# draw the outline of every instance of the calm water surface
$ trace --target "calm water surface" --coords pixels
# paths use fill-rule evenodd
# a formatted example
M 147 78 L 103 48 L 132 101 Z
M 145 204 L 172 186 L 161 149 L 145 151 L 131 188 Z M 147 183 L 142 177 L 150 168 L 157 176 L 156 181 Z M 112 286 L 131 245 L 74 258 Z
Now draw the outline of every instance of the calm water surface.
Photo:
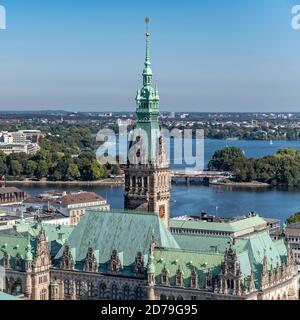
M 283 222 L 290 215 L 300 210 L 300 190 L 276 190 L 269 188 L 250 189 L 248 188 L 234 188 L 219 186 L 210 187 L 199 185 L 186 186 L 182 185 L 173 185 L 171 196 L 171 214 L 173 217 L 187 214 L 198 214 L 203 210 L 212 214 L 216 214 L 226 217 L 246 214 L 250 211 L 255 211 L 261 215 L 268 217 L 280 218 Z M 235 146 L 240 148 L 245 151 L 246 156 L 254 158 L 258 158 L 267 155 L 274 154 L 279 148 L 288 147 L 296 148 L 300 150 L 300 141 L 274 141 L 272 146 L 268 141 L 247 141 L 219 140 L 205 139 L 205 164 L 207 164 L 214 152 L 227 146 Z M 93 187 L 81 187 L 82 189 L 96 192 L 107 198 L 112 208 L 123 208 L 123 187 L 91 186 Z M 77 188 L 62 186 L 48 186 L 44 187 L 32 186 L 22 188 L 32 195 L 37 195 L 43 191 L 47 190 L 56 189 L 74 190 Z

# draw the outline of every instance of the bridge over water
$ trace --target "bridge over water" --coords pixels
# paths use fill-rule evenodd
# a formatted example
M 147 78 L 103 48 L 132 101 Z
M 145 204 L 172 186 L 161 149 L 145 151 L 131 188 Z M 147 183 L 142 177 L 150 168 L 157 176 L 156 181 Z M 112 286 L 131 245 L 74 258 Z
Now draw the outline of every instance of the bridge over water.
M 188 184 L 193 183 L 203 183 L 205 184 L 221 182 L 221 181 L 229 179 L 233 177 L 233 174 L 230 172 L 207 171 L 194 170 L 171 170 L 171 174 L 172 182 L 175 183 L 184 183 Z

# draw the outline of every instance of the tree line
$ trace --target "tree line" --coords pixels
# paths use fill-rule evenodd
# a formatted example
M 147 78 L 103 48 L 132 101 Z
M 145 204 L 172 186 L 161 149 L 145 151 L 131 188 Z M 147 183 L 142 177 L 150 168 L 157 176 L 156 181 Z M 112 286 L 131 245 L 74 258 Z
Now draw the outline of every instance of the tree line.
M 26 178 L 39 180 L 45 178 L 49 180 L 58 181 L 78 180 L 91 181 L 106 178 L 111 174 L 117 175 L 121 172 L 119 165 L 101 165 L 96 159 L 95 149 L 97 148 L 96 140 L 93 138 L 90 130 L 86 128 L 78 126 L 65 126 L 61 125 L 52 129 L 52 132 L 48 132 L 41 138 L 39 143 L 41 150 L 33 155 L 28 155 L 24 153 L 19 153 L 6 155 L 0 151 L 0 175 L 4 176 L 8 179 L 17 179 L 21 180 Z
M 257 181 L 267 183 L 274 186 L 283 186 L 296 187 L 300 186 L 300 151 L 290 148 L 283 148 L 278 150 L 276 154 L 257 159 L 247 158 L 241 149 L 234 147 L 229 147 L 215 152 L 208 165 L 208 170 L 229 171 L 233 173 L 235 182 L 246 182 Z

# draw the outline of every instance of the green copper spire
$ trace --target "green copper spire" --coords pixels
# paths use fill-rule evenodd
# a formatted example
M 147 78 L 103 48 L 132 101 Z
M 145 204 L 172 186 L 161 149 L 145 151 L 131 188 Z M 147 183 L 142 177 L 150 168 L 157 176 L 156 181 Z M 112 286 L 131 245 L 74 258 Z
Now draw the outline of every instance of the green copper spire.
M 157 150 L 158 140 L 161 135 L 159 125 L 159 98 L 158 91 L 153 87 L 152 78 L 153 76 L 151 67 L 150 56 L 150 50 L 149 39 L 150 35 L 149 28 L 149 19 L 147 16 L 146 21 L 146 54 L 143 72 L 143 87 L 139 89 L 136 96 L 137 110 L 137 128 L 144 130 L 147 134 L 148 138 L 148 159 L 152 161 L 157 158 Z
M 27 261 L 32 261 L 33 259 L 32 251 L 32 247 L 30 241 L 30 235 L 28 232 L 28 238 L 26 250 L 25 259 Z
M 144 65 L 143 76 L 143 87 L 138 90 L 136 98 L 137 106 L 137 114 L 138 122 L 153 121 L 158 121 L 159 105 L 159 100 L 158 91 L 153 87 L 152 82 L 152 76 L 153 76 L 151 67 L 150 56 L 149 39 L 150 35 L 148 27 L 149 23 L 149 19 L 147 16 L 146 21 L 147 28 L 146 31 L 146 56 Z
M 144 86 L 151 86 L 152 84 L 152 74 L 150 58 L 150 54 L 149 39 L 150 35 L 149 30 L 149 19 L 147 16 L 145 20 L 146 24 L 146 55 L 143 73 L 143 82 Z
M 153 237 L 152 236 L 152 240 L 150 245 L 148 261 L 147 266 L 147 273 L 150 274 L 155 274 L 155 270 L 154 257 L 154 249 L 155 243 L 153 239 Z

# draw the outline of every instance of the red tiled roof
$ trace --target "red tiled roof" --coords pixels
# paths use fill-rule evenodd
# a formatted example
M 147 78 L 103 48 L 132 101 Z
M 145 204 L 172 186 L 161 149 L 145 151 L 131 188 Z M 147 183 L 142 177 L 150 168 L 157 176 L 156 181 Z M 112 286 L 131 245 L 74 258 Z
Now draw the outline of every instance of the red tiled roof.
M 81 193 L 68 194 L 62 197 L 58 198 L 38 198 L 40 197 L 33 198 L 29 198 L 24 202 L 29 203 L 49 203 L 47 202 L 54 203 L 59 203 L 65 206 L 72 204 L 86 203 L 91 202 L 102 201 L 106 200 L 101 196 L 93 192 L 79 192 Z
M 105 199 L 101 196 L 93 192 L 81 192 L 83 193 L 73 194 L 68 194 L 65 196 L 59 199 L 57 199 L 57 202 L 59 202 L 64 205 L 68 205 L 72 204 L 83 203 L 99 201 L 104 201 Z

